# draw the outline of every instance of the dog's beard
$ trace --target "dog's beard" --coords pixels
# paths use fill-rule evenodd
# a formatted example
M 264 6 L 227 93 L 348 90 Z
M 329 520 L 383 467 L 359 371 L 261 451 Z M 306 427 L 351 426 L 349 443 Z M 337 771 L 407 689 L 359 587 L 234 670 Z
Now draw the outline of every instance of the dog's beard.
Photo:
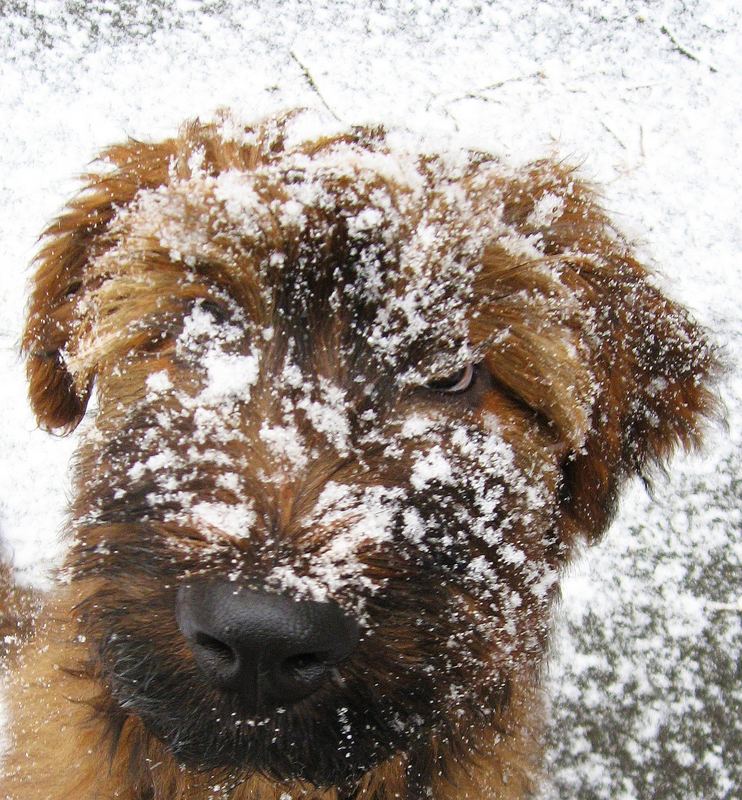
M 110 631 L 101 638 L 97 664 L 113 703 L 112 713 L 139 716 L 150 734 L 163 742 L 178 762 L 195 771 L 213 770 L 238 782 L 257 772 L 276 780 L 303 780 L 319 787 L 348 785 L 397 752 L 408 750 L 430 731 L 436 717 L 429 710 L 433 687 L 429 679 L 422 675 L 417 689 L 405 693 L 387 692 L 360 676 L 332 679 L 315 694 L 289 707 L 256 712 L 245 708 L 238 695 L 212 689 L 195 666 L 173 663 L 165 653 L 175 652 L 161 639 L 157 643 L 140 636 Z

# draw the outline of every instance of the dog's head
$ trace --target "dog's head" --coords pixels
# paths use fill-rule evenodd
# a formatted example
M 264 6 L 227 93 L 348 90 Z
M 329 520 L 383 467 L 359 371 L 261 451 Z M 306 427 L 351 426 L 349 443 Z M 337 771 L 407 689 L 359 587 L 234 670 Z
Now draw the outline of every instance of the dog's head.
M 482 152 L 448 156 L 417 152 L 402 139 L 368 127 L 315 138 L 300 113 L 241 128 L 227 117 L 214 124 L 189 123 L 176 138 L 152 145 L 132 141 L 104 152 L 105 165 L 48 231 L 39 259 L 25 340 L 33 406 L 43 426 L 70 431 L 81 420 L 94 385 L 98 402 L 79 449 L 69 573 L 81 590 L 80 623 L 90 645 L 91 671 L 102 687 L 112 718 L 136 717 L 186 765 L 338 785 L 349 782 L 396 752 L 410 752 L 434 736 L 444 743 L 499 722 L 517 683 L 537 680 L 560 570 L 579 539 L 594 540 L 604 531 L 623 481 L 697 438 L 699 421 L 712 405 L 707 383 L 714 356 L 688 315 L 659 292 L 600 210 L 592 191 L 566 166 L 542 161 L 514 171 Z

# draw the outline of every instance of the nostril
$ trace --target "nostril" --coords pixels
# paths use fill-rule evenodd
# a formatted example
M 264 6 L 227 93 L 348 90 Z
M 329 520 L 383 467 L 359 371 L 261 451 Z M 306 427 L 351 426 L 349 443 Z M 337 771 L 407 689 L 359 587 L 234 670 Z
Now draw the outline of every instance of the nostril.
M 232 647 L 218 639 L 203 632 L 199 631 L 194 635 L 194 643 L 208 652 L 226 666 L 230 666 L 237 661 L 237 655 Z
M 329 659 L 329 653 L 324 652 L 322 653 L 302 653 L 291 656 L 284 660 L 284 667 L 290 669 L 299 670 L 320 664 L 325 666 Z
M 282 664 L 283 669 L 289 673 L 293 673 L 300 677 L 314 677 L 319 672 L 324 673 L 331 665 L 331 656 L 328 650 L 321 652 L 310 652 L 293 655 L 285 659 Z

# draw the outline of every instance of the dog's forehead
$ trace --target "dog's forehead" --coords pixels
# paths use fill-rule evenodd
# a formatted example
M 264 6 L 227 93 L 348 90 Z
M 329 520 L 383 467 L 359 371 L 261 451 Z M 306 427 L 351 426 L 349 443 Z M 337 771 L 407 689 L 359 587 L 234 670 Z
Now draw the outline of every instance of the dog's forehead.
M 307 152 L 306 144 L 286 151 L 251 170 L 229 169 L 215 174 L 205 169 L 198 151 L 190 157 L 187 177 L 172 176 L 167 185 L 141 191 L 131 205 L 120 210 L 110 229 L 116 244 L 101 257 L 103 270 L 123 272 L 148 260 L 150 271 L 158 269 L 150 254 L 157 252 L 182 269 L 183 281 L 196 281 L 210 271 L 209 284 L 216 290 L 236 294 L 247 320 L 265 332 L 272 328 L 290 331 L 294 337 L 327 335 L 327 327 L 341 326 L 356 349 L 361 338 L 366 347 L 365 356 L 391 363 L 403 356 L 434 369 L 433 360 L 466 359 L 469 320 L 474 312 L 472 287 L 487 244 L 505 232 L 496 189 L 487 183 L 486 172 L 467 156 L 426 156 L 408 150 L 370 149 L 339 140 L 316 152 Z
M 357 398 L 359 386 L 386 381 L 389 387 L 421 386 L 486 359 L 488 368 L 507 388 L 552 419 L 569 442 L 579 448 L 588 425 L 594 380 L 585 353 L 590 313 L 582 313 L 577 277 L 559 253 L 562 239 L 591 208 L 567 170 L 546 162 L 521 168 L 508 168 L 491 155 L 462 151 L 450 156 L 420 151 L 377 130 L 309 140 L 284 136 L 278 129 L 274 137 L 261 128 L 244 134 L 250 141 L 231 143 L 211 127 L 205 138 L 189 133 L 158 150 L 162 167 L 156 187 L 136 175 L 141 189 L 121 206 L 93 242 L 82 288 L 74 297 L 74 333 L 61 356 L 81 393 L 103 366 L 128 370 L 132 359 L 140 365 L 129 382 L 158 360 L 153 355 L 186 328 L 195 308 L 214 310 L 242 332 L 242 356 L 259 359 L 260 382 L 284 369 L 286 352 L 306 377 L 333 379 Z M 196 369 L 209 365 L 194 348 L 191 360 Z M 591 266 L 596 259 L 580 250 L 574 257 Z

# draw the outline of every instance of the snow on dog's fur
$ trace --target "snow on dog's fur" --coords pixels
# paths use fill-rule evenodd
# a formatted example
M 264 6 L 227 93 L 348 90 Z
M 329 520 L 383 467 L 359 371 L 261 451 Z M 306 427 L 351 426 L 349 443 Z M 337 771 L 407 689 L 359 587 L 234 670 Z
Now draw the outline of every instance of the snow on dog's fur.
M 367 127 L 318 135 L 306 113 L 292 113 L 243 128 L 226 114 L 213 124 L 189 123 L 177 137 L 154 145 L 131 141 L 105 151 L 102 168 L 47 231 L 38 263 L 25 338 L 31 401 L 42 426 L 67 432 L 79 425 L 94 387 L 98 404 L 81 436 L 70 522 L 71 552 L 29 639 L 10 660 L 8 750 L 0 783 L 0 796 L 22 800 L 170 800 L 316 798 L 525 798 L 536 787 L 543 712 L 539 686 L 560 573 L 581 540 L 595 541 L 606 528 L 624 481 L 699 438 L 699 425 L 713 405 L 708 383 L 715 361 L 703 335 L 683 310 L 662 295 L 603 214 L 591 189 L 566 165 L 543 161 L 514 170 L 485 153 L 419 153 L 407 138 Z M 343 646 L 332 659 L 318 645 L 291 662 L 290 693 L 275 687 L 289 661 L 259 667 L 254 684 L 222 680 L 218 660 L 243 658 L 236 646 L 192 633 L 211 586 L 226 586 L 273 609 L 331 609 Z

